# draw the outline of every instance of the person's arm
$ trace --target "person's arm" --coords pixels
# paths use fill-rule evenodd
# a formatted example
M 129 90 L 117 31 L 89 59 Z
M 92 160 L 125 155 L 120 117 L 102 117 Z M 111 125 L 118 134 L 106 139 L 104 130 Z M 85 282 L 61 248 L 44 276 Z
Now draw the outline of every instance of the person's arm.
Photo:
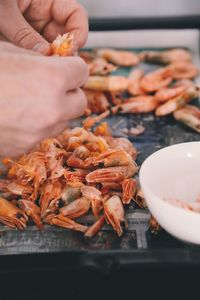
M 78 57 L 68 57 L 64 58 L 56 57 L 46 57 L 28 50 L 22 49 L 5 42 L 0 42 L 0 109 L 1 113 L 0 124 L 0 156 L 15 156 L 23 153 L 34 147 L 35 144 L 46 137 L 56 136 L 66 128 L 68 120 L 80 116 L 83 112 L 86 106 L 86 100 L 83 93 L 79 88 L 86 82 L 88 75 L 88 69 L 84 61 Z
M 37 0 L 0 0 L 0 34 L 2 35 L 2 39 L 9 41 L 18 46 L 28 49 L 34 50 L 46 55 L 50 54 L 50 47 L 49 43 L 53 41 L 57 36 L 59 34 L 63 34 L 67 32 L 73 33 L 79 49 L 81 47 L 86 43 L 88 31 L 88 20 L 87 13 L 83 7 L 74 0 L 45 0 L 41 1 Z

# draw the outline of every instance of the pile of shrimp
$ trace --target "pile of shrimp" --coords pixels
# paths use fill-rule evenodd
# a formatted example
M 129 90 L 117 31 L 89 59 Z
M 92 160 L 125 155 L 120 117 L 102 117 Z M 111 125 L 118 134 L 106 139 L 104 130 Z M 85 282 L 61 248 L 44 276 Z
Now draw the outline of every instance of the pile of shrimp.
M 130 51 L 123 51 L 111 49 L 96 49 L 91 52 L 87 51 L 83 51 L 78 54 L 89 64 L 90 78 L 83 88 L 88 101 L 88 107 L 85 113 L 88 117 L 91 113 L 98 114 L 107 112 L 109 114 L 131 114 L 155 112 L 156 117 L 161 117 L 167 115 L 172 114 L 175 119 L 182 122 L 196 131 L 200 133 L 200 109 L 194 105 L 190 105 L 189 102 L 198 97 L 200 93 L 200 87 L 195 85 L 193 81 L 199 72 L 198 68 L 192 63 L 192 56 L 187 50 L 181 49 L 173 49 L 165 51 L 145 51 L 138 53 Z M 153 71 L 145 74 L 142 68 L 136 66 L 141 62 L 154 63 L 162 65 Z M 110 73 L 121 67 L 132 67 L 128 77 L 118 76 Z
M 124 205 L 129 204 L 132 199 L 141 207 L 145 206 L 143 196 L 138 184 L 137 180 L 133 178 L 139 169 L 135 161 L 137 155 L 137 151 L 130 141 L 124 138 L 113 138 L 106 122 L 96 126 L 93 132 L 80 127 L 66 130 L 56 138 L 52 138 L 44 140 L 39 144 L 29 153 L 24 155 L 16 160 L 6 158 L 2 161 L 7 167 L 5 178 L 0 180 L 0 222 L 12 228 L 23 229 L 27 226 L 29 218 L 33 221 L 39 229 L 43 228 L 44 224 L 54 225 L 73 230 L 83 232 L 85 237 L 91 238 L 101 229 L 105 222 L 111 225 L 118 235 L 121 236 L 123 232 L 123 228 L 127 228 L 127 222 L 125 216 Z M 79 218 L 92 212 L 94 219 L 94 223 L 89 227 L 80 223 Z

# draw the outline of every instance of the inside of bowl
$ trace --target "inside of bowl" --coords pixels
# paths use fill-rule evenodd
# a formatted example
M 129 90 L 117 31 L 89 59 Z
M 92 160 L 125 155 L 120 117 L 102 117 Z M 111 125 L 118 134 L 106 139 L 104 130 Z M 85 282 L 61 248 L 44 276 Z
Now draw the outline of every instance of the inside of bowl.
M 144 163 L 143 175 L 144 183 L 153 193 L 162 198 L 167 199 L 177 199 L 189 202 L 195 201 L 200 194 L 200 142 L 196 143 L 187 143 L 186 145 L 191 144 L 191 147 L 184 147 L 184 144 L 182 144 L 166 148 L 153 154 L 146 162 L 146 166 Z

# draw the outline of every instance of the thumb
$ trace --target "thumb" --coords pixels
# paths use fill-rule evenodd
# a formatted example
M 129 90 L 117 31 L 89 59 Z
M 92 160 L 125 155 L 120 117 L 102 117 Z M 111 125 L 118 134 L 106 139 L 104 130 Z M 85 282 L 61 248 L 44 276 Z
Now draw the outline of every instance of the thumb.
M 31 26 L 29 24 L 25 19 L 20 11 L 16 1 L 6 1 L 4 0 L 0 2 L 0 31 L 9 41 L 18 46 L 24 48 L 36 51 L 46 55 L 50 54 L 51 52 L 50 46 L 48 42 Z

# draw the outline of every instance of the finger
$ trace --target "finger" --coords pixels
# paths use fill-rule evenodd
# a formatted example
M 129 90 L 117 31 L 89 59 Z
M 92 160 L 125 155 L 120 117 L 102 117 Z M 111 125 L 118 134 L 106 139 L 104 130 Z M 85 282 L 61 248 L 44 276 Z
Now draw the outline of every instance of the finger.
M 17 5 L 16 1 L 10 0 L 6 0 L 8 1 L 2 0 L 4 1 L 0 1 L 0 23 L 1 33 L 10 41 L 16 45 L 24 48 L 34 50 L 47 55 L 51 52 L 49 43 L 37 32 L 29 25 L 22 15 Z
M 60 122 L 65 122 L 73 119 L 79 117 L 84 114 L 84 112 L 87 106 L 87 101 L 85 95 L 81 89 L 78 89 L 67 93 L 63 98 L 61 101 L 61 106 L 62 110 L 60 120 Z
M 41 54 L 38 52 L 33 51 L 26 49 L 21 48 L 14 45 L 8 42 L 0 41 L 0 49 L 1 51 L 5 51 L 7 53 L 15 53 L 19 54 L 28 55 L 40 56 Z
M 64 121 L 65 122 L 62 122 L 51 128 L 48 133 L 47 137 L 55 137 L 57 136 L 65 130 L 68 126 L 68 122 Z
M 55 21 L 59 24 L 64 26 L 65 30 L 65 32 L 72 32 L 74 35 L 79 48 L 83 46 L 85 43 L 87 39 L 88 31 L 88 18 L 86 10 L 80 5 L 75 1 L 71 0 L 65 1 L 67 0 L 55 0 L 52 7 L 52 16 Z M 51 34 L 50 33 L 47 25 L 45 32 L 45 35 Z
M 65 30 L 64 26 L 57 23 L 57 22 L 53 20 L 48 23 L 43 31 L 43 35 L 48 42 L 52 43 L 54 40 L 59 34 L 62 35 L 65 33 L 66 33 Z
M 84 85 L 84 84 L 87 80 L 89 75 L 88 67 L 86 63 L 80 57 L 76 56 L 77 57 L 50 57 L 46 58 L 47 65 L 48 64 L 52 63 L 52 72 L 55 72 L 55 66 L 58 71 L 58 74 L 54 73 L 54 77 L 56 76 L 60 77 L 60 78 L 63 83 L 63 88 L 64 92 L 73 90 L 78 88 Z M 44 57 L 40 58 L 44 60 Z

